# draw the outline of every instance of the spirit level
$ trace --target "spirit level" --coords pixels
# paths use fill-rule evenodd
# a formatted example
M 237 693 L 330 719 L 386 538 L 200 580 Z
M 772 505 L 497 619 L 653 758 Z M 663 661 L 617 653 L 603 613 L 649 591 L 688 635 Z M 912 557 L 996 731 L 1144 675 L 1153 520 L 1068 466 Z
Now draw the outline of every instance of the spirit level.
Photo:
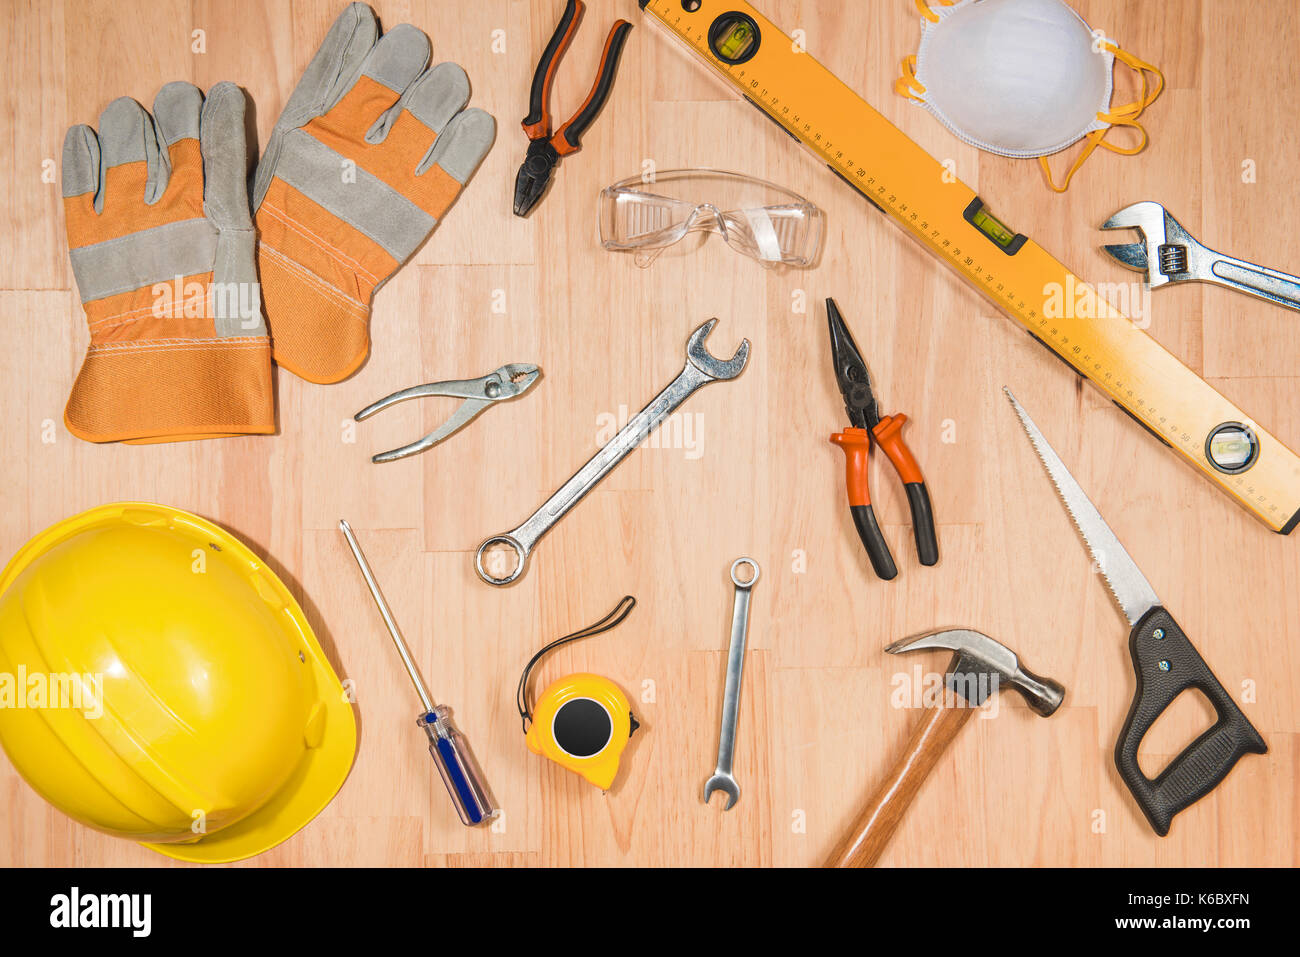
M 736 90 L 828 165 L 831 170 L 953 268 L 1144 427 L 1278 533 L 1289 534 L 1300 519 L 1300 457 L 1255 423 L 1037 244 L 995 217 L 981 198 L 749 4 L 738 0 L 638 0 L 643 11 L 712 67 Z M 1220 451 L 1246 435 L 1253 443 L 1249 459 Z

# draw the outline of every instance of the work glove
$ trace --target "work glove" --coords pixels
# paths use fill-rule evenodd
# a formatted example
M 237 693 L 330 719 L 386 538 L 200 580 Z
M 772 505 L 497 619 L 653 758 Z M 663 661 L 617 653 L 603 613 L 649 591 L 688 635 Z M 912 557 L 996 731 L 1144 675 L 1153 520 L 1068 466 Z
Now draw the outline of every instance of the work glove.
M 62 164 L 64 206 L 70 258 L 89 326 L 90 346 L 67 403 L 64 422 L 75 436 L 89 441 L 147 443 L 274 431 L 271 352 L 256 282 L 253 228 L 248 201 L 244 93 L 232 82 L 213 85 L 207 98 L 192 84 L 174 81 L 160 89 L 151 115 L 130 97 L 114 100 L 100 115 L 98 132 L 83 124 L 72 127 L 65 136 Z
M 431 48 L 426 34 L 410 25 L 398 25 L 380 38 L 374 12 L 363 3 L 353 3 L 339 16 L 296 87 L 276 125 L 256 172 L 252 199 L 259 236 L 258 264 L 276 363 L 301 377 L 320 384 L 341 381 L 361 366 L 369 350 L 368 323 L 373 292 L 427 239 L 492 145 L 496 122 L 484 110 L 464 109 L 469 97 L 469 81 L 460 66 L 445 62 L 426 70 Z

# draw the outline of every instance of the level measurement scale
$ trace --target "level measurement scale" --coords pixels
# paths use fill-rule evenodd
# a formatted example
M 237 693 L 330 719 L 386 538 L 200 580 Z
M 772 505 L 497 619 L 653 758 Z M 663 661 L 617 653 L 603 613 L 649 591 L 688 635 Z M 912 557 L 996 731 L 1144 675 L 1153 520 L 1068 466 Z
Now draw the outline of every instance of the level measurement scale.
M 638 0 L 644 12 L 718 72 L 729 85 L 811 151 L 837 175 L 902 226 L 1139 423 L 1273 529 L 1287 535 L 1300 520 L 1300 458 L 1211 387 L 1041 247 L 997 218 L 983 200 L 748 3 L 725 0 Z

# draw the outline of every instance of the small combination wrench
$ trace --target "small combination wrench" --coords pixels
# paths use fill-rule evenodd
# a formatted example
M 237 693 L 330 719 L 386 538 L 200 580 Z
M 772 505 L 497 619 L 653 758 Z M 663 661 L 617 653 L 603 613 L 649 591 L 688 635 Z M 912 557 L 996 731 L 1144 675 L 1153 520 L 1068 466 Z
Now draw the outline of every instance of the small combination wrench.
M 698 327 L 688 340 L 684 370 L 531 516 L 514 530 L 488 538 L 478 548 L 475 559 L 477 573 L 484 582 L 499 586 L 507 585 L 521 576 L 532 548 L 553 526 L 635 448 L 671 413 L 699 388 L 712 382 L 732 379 L 740 375 L 747 363 L 750 349 L 749 339 L 743 339 L 733 358 L 722 360 L 710 354 L 703 343 L 717 322 L 715 317 Z M 514 568 L 502 578 L 491 574 L 484 564 L 485 552 L 499 544 L 514 550 L 516 561 Z
M 759 577 L 760 569 L 753 559 L 741 557 L 732 564 L 730 574 L 735 588 L 730 642 L 728 654 L 716 769 L 704 785 L 703 798 L 707 804 L 713 792 L 722 791 L 729 796 L 723 810 L 730 810 L 740 798 L 740 788 L 733 774 L 735 739 L 739 713 L 739 701 L 742 684 L 751 592 Z M 747 564 L 753 571 L 748 581 L 742 581 L 737 574 L 738 568 Z
M 1291 275 L 1221 254 L 1202 245 L 1159 203 L 1144 201 L 1125 207 L 1102 224 L 1102 230 L 1135 228 L 1143 238 L 1141 242 L 1104 245 L 1105 252 L 1125 267 L 1147 274 L 1147 284 L 1152 288 L 1176 282 L 1191 281 L 1210 282 L 1252 295 L 1294 310 L 1300 310 L 1300 277 Z

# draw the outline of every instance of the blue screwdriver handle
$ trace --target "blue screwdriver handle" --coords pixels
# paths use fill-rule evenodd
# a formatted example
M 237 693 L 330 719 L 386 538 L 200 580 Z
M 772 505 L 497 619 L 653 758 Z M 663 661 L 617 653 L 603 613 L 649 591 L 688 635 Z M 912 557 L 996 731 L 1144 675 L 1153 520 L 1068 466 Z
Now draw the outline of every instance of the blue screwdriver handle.
M 430 740 L 429 749 L 462 823 L 468 826 L 475 826 L 496 815 L 496 809 L 466 740 L 451 723 L 447 707 L 439 706 L 420 716 L 417 722 L 425 731 Z

